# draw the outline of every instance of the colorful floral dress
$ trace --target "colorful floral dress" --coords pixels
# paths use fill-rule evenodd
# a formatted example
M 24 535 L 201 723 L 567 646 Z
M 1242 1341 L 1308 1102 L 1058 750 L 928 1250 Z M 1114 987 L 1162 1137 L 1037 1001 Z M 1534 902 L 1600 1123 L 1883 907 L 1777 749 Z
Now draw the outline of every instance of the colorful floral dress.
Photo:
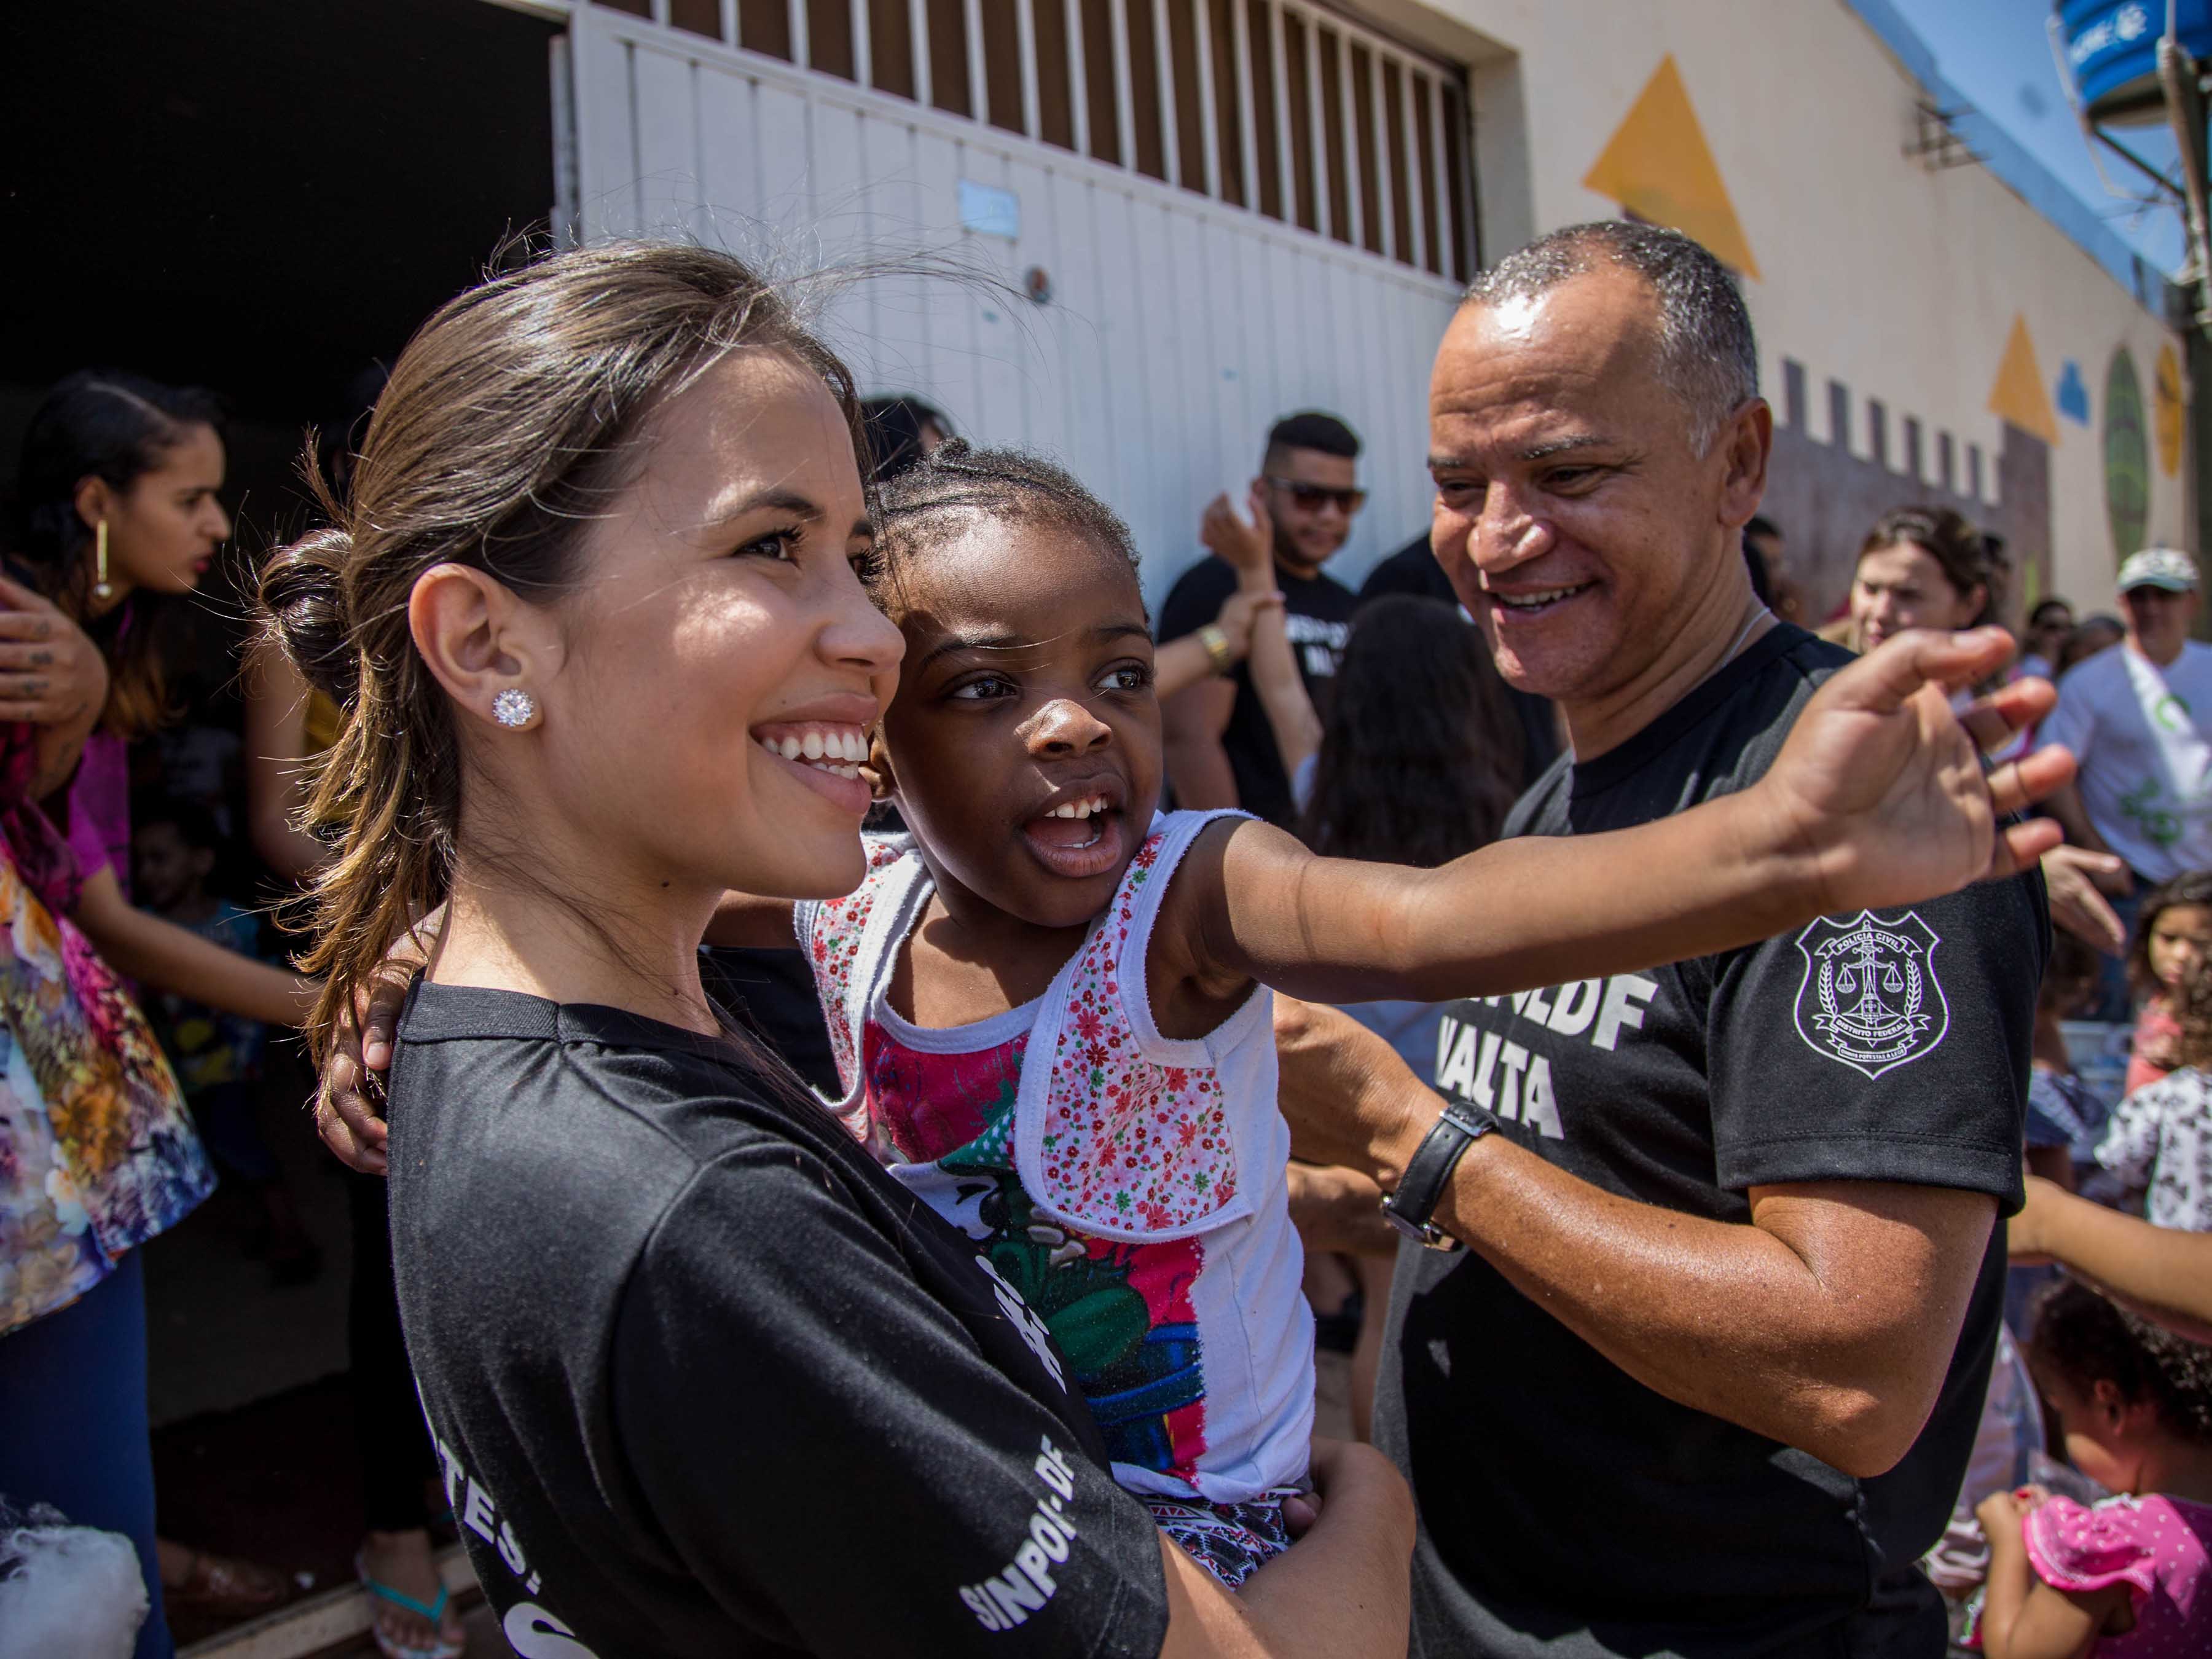
M 1205 1039 L 1170 1040 L 1157 1031 L 1145 994 L 1145 957 L 1160 902 L 1178 860 L 1213 815 L 1182 812 L 1159 818 L 1083 945 L 1039 1000 L 973 1025 L 918 1028 L 890 1008 L 886 990 L 898 955 L 933 890 L 920 858 L 903 837 L 871 843 L 870 877 L 847 900 L 800 907 L 799 920 L 848 1094 L 836 1109 L 893 1175 L 975 1241 L 988 1262 L 1044 1318 L 1093 1412 L 1121 1484 L 1146 1499 L 1164 1530 L 1232 1587 L 1284 1545 L 1279 1501 L 1304 1477 L 1313 1416 L 1311 1317 L 1298 1291 L 1303 1257 L 1286 1210 L 1287 1130 L 1277 1109 L 1270 997 L 1261 989 Z
M 34 763 L 31 727 L 0 726 L 0 1335 L 72 1303 L 106 1278 L 126 1251 L 173 1225 L 206 1196 L 216 1180 L 170 1069 L 137 1006 L 68 917 L 80 884 L 79 867 L 64 838 L 25 795 Z

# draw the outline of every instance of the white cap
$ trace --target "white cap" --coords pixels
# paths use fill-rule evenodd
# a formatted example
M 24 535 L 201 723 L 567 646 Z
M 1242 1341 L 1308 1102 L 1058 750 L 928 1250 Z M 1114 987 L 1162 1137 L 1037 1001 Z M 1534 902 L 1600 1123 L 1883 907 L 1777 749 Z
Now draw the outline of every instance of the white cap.
M 2172 593 L 2197 590 L 2200 576 L 2196 562 L 2188 554 L 2169 548 L 2149 548 L 2133 554 L 2124 562 L 2118 572 L 2117 588 L 2123 593 L 2138 587 L 2155 587 Z

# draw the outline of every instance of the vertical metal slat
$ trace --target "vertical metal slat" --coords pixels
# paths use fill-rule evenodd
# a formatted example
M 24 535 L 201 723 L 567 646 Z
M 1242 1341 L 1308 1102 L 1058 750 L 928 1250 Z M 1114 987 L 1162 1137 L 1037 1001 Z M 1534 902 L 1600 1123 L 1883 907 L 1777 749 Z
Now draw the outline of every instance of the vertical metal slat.
M 1023 131 L 1032 140 L 1042 140 L 1040 74 L 1037 62 L 1034 8 L 1037 0 L 1017 0 L 1018 49 L 1020 64 Z
M 1283 9 L 1279 0 L 1267 0 L 1271 70 L 1273 79 L 1279 179 L 1284 222 L 1295 228 L 1298 222 L 1296 195 L 1297 188 L 1288 91 L 1287 54 Z
M 1440 81 L 1430 76 L 1425 82 L 1431 110 L 1431 185 L 1437 208 L 1438 232 L 1441 246 L 1438 251 L 1438 264 L 1444 278 L 1450 280 L 1454 262 L 1451 251 L 1458 246 L 1456 220 L 1449 185 L 1444 131 L 1444 106 Z
M 1247 0 L 1228 0 L 1231 15 L 1235 72 L 1239 106 L 1239 140 L 1247 208 L 1256 213 L 1261 211 L 1262 195 L 1259 181 L 1254 71 Z
M 1205 194 L 1218 202 L 1223 197 L 1218 136 L 1218 117 L 1212 56 L 1211 0 L 1189 0 L 1195 7 L 1196 71 L 1199 81 Z
M 927 108 L 933 104 L 933 88 L 931 72 L 931 54 L 928 38 L 929 21 L 926 0 L 908 0 L 915 97 L 918 105 Z M 897 0 L 888 0 L 888 3 L 897 3 Z
M 1345 155 L 1341 158 L 1346 173 L 1347 216 L 1346 241 L 1356 248 L 1363 244 L 1364 208 L 1359 160 L 1361 140 L 1356 112 L 1351 44 L 1346 33 L 1340 28 L 1335 34 L 1341 129 L 1345 136 Z
M 1394 182 L 1388 140 L 1388 119 L 1383 74 L 1383 54 L 1379 49 L 1369 47 L 1371 136 L 1376 155 L 1377 200 L 1372 205 L 1379 233 L 1382 257 L 1396 259 L 1394 205 L 1398 187 Z
M 1313 161 L 1316 233 L 1325 237 L 1333 234 L 1327 137 L 1317 19 L 1310 12 L 1304 16 L 1310 134 L 1309 148 Z
M 1063 5 L 1075 149 L 1079 155 L 1088 157 L 1091 155 L 1088 79 L 1084 33 L 1083 0 L 1041 0 L 1045 4 L 1060 3 Z
M 972 118 L 980 124 L 988 125 L 990 116 L 980 0 L 963 0 L 968 67 Z
M 1168 0 L 1150 0 L 1153 16 L 1154 53 L 1158 84 L 1159 124 L 1165 182 L 1173 186 L 1181 185 L 1179 125 L 1172 45 L 1168 14 Z M 1179 0 L 1179 3 L 1189 4 L 1191 0 Z
M 1123 167 L 1136 172 L 1135 131 L 1126 0 L 1110 0 L 1115 94 L 1117 127 L 1117 151 Z M 1146 3 L 1147 0 L 1136 0 L 1136 3 Z
M 1408 204 L 1408 221 L 1412 242 L 1408 263 L 1417 268 L 1425 269 L 1427 258 L 1425 219 L 1417 185 L 1425 171 L 1418 142 L 1418 125 L 1413 105 L 1425 81 L 1410 59 L 1401 59 L 1399 65 L 1401 73 L 1402 146 L 1407 161 L 1407 175 L 1398 184 Z
M 854 49 L 854 79 L 857 85 L 866 87 L 873 84 L 872 45 L 871 29 L 870 0 L 849 0 Z

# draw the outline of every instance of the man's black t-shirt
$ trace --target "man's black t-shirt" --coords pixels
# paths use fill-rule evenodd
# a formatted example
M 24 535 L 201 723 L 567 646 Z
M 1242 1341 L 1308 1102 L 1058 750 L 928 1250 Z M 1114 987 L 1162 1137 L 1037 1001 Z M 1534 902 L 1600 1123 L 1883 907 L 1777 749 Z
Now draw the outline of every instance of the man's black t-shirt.
M 1940 1654 L 1945 1639 L 1941 1605 L 1913 1563 L 1938 1536 L 1960 1489 L 1983 1400 L 2002 1298 L 2002 1228 L 1991 1238 L 1940 1401 L 1920 1438 L 1893 1472 L 1868 1480 L 1646 1389 L 1522 1295 L 1480 1255 L 1407 1249 L 1400 1260 L 1376 1409 L 1377 1441 L 1413 1479 L 1423 1522 L 1414 1564 L 1416 1651 L 1430 1656 Z M 1438 1036 L 1437 1088 L 1493 1109 L 1518 1143 L 1601 1189 L 1706 1218 L 1743 1223 L 1753 1186 L 1840 1179 L 1911 1182 L 1988 1193 L 2008 1212 L 2019 1206 L 2028 1046 L 2049 923 L 2039 875 L 2032 875 L 1895 911 L 1835 916 L 1742 951 L 1450 1008 Z M 1788 625 L 1775 629 L 1627 743 L 1577 768 L 1564 757 L 1516 806 L 1507 833 L 1565 835 L 1629 827 L 1747 786 L 1765 772 L 1809 694 L 1850 655 Z
M 392 1078 L 391 1200 L 396 1275 L 408 1347 L 460 1533 L 511 1645 L 524 1659 L 890 1654 L 1157 1655 L 1167 1625 L 1158 1535 L 1146 1511 L 1111 1483 L 1096 1431 L 1042 1324 L 964 1240 L 882 1172 L 828 1113 L 804 1099 L 778 1099 L 726 1045 L 629 1014 L 494 991 L 419 985 L 404 1018 Z
M 1285 628 L 1309 696 L 1324 716 L 1346 643 L 1356 600 L 1352 590 L 1325 574 L 1297 576 L 1277 565 L 1277 584 L 1285 596 Z M 1233 670 L 1236 699 L 1222 741 L 1235 778 L 1240 807 L 1273 823 L 1288 826 L 1297 816 L 1291 787 L 1264 708 L 1243 663 Z M 1188 635 L 1213 622 L 1237 585 L 1236 571 L 1219 559 L 1208 556 L 1179 578 L 1162 607 L 1157 634 L 1162 644 Z

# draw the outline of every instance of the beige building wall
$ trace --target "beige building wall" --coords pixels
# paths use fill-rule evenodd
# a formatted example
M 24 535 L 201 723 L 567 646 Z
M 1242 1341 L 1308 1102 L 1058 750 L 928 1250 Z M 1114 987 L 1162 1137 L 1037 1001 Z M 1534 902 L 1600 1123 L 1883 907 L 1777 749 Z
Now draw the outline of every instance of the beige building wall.
M 2139 386 L 2148 489 L 2145 538 L 2190 544 L 2188 472 L 2178 426 L 2162 447 L 2156 382 L 2163 356 L 2179 385 L 2180 340 L 2092 257 L 1982 165 L 1936 167 L 1905 154 L 1918 135 L 1919 83 L 1844 0 L 1444 0 L 1431 8 L 1389 0 L 1376 9 L 1395 25 L 1471 60 L 1484 257 L 1492 258 L 1545 228 L 1622 212 L 1622 181 L 1643 192 L 1642 216 L 1677 223 L 1711 207 L 1678 154 L 1680 122 L 1653 115 L 1613 155 L 1610 191 L 1585 183 L 1626 119 L 1671 58 L 1751 261 L 1743 286 L 1761 337 L 1764 387 L 1786 428 L 1791 362 L 1802 371 L 1801 425 L 1779 445 L 1772 504 L 1824 606 L 1839 597 L 1867 520 L 1881 506 L 1970 495 L 1968 446 L 1983 458 L 1978 516 L 1997 526 L 2032 566 L 2045 542 L 2050 571 L 2022 572 L 2022 589 L 2050 585 L 2086 608 L 2109 608 L 2118 556 L 2107 502 L 2106 429 L 2108 374 L 2124 349 Z M 2008 467 L 2006 422 L 1990 406 L 2019 321 L 2034 365 L 2017 364 L 1999 404 L 2014 416 Z M 1953 495 L 1935 489 L 1942 435 L 1953 447 Z M 1905 418 L 1921 428 L 1921 482 L 1909 472 Z M 1869 401 L 1886 412 L 1886 456 L 1876 459 Z M 2036 502 L 2038 449 L 2047 466 L 2048 507 Z M 1832 420 L 1831 380 L 1844 388 L 1844 431 Z M 2071 364 L 2082 400 L 2059 394 Z

